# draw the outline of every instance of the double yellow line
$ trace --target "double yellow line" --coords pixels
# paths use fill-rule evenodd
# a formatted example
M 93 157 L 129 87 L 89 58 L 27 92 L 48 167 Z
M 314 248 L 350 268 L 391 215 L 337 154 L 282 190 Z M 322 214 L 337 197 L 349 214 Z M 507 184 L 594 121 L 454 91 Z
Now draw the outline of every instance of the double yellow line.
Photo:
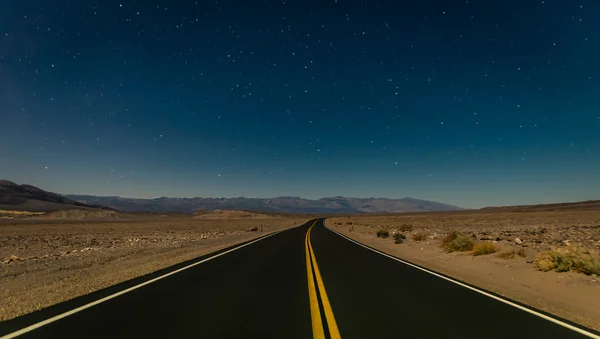
M 331 339 L 341 339 L 337 325 L 324 285 L 317 263 L 312 246 L 310 238 L 312 229 L 318 220 L 316 220 L 306 233 L 305 242 L 306 261 L 308 281 L 308 285 L 312 325 L 314 339 L 325 339 L 325 328 L 321 314 L 320 305 L 322 305 L 326 321 L 327 331 Z M 319 304 L 319 295 L 321 302 Z

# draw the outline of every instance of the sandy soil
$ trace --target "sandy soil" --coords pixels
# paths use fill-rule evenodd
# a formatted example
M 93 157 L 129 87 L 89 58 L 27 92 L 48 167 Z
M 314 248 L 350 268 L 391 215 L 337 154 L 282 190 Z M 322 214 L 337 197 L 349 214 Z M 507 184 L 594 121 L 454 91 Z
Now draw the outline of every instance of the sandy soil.
M 60 219 L 55 215 L 46 220 L 18 219 L 0 221 L 0 321 L 9 319 L 161 269 L 198 256 L 278 230 L 300 225 L 309 219 L 301 217 L 289 218 L 211 220 L 196 219 L 192 217 L 156 217 L 139 220 L 89 220 L 85 221 Z M 251 231 L 255 226 L 259 231 Z
M 539 271 L 534 264 L 534 257 L 541 251 L 551 248 L 581 245 L 593 255 L 600 253 L 600 211 L 582 211 L 576 212 L 483 213 L 428 213 L 408 215 L 368 216 L 357 216 L 327 219 L 326 224 L 333 229 L 355 240 L 393 255 L 521 302 L 600 331 L 600 278 L 573 272 L 560 273 Z M 452 230 L 467 234 L 480 241 L 495 243 L 500 249 L 499 253 L 477 256 L 469 252 L 446 253 L 440 246 L 441 238 Z M 396 232 L 403 233 L 407 238 L 402 244 L 395 244 L 391 235 Z M 508 259 L 500 258 L 500 253 L 517 252 L 522 249 L 523 256 L 517 255 Z M 387 239 L 377 238 L 376 232 L 383 229 L 389 230 L 391 236 Z M 416 241 L 411 238 L 418 232 L 427 233 L 425 241 Z
M 194 214 L 194 218 L 203 219 L 233 219 L 267 219 L 276 218 L 276 216 L 266 214 L 251 212 L 232 210 L 211 210 L 207 211 L 199 211 Z

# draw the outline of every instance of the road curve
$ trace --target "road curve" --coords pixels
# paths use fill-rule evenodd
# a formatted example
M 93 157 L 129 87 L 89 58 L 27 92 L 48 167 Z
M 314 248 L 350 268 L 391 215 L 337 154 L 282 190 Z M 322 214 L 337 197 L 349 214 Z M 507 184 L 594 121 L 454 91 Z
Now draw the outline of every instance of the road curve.
M 322 218 L 298 227 L 226 249 L 18 318 L 0 323 L 0 338 L 119 338 L 123 337 L 180 338 L 398 338 L 589 338 L 597 335 L 590 332 L 587 336 L 472 290 L 387 257 L 350 241 L 324 227 Z

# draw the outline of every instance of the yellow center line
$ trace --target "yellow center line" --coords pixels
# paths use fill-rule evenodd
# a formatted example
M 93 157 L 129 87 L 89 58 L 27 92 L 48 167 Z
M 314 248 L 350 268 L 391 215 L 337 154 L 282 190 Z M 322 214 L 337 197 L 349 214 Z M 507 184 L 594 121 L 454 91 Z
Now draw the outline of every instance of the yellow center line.
M 308 285 L 310 306 L 312 323 L 313 337 L 315 339 L 325 339 L 323 324 L 320 313 L 317 294 L 315 285 L 313 277 L 313 273 L 311 263 L 311 258 L 309 248 L 309 231 L 307 231 L 305 239 L 306 267 L 307 267 Z M 310 227 L 312 228 L 317 221 Z
M 319 270 L 311 240 L 311 233 L 318 220 L 316 220 L 309 228 L 306 234 L 305 241 L 306 262 L 307 268 L 308 284 L 313 334 L 313 339 L 324 339 L 325 335 L 317 294 L 317 289 L 314 280 L 316 278 L 318 290 L 327 323 L 328 331 L 332 339 L 342 339 L 328 298 L 323 280 Z
M 310 235 L 315 224 L 308 229 L 308 245 L 311 251 L 312 255 L 312 261 L 319 291 L 321 298 L 328 327 L 331 339 L 341 339 L 341 337 L 333 311 L 327 295 L 324 283 L 318 267 L 315 254 L 312 245 L 310 238 Z

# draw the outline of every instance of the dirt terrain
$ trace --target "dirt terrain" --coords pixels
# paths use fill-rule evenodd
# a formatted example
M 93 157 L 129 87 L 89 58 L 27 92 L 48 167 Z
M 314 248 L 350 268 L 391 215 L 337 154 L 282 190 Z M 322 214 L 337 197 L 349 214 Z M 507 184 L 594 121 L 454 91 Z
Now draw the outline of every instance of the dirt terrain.
M 507 212 L 496 209 L 492 212 L 478 211 L 412 214 L 408 215 L 352 216 L 327 219 L 327 226 L 360 242 L 406 260 L 442 273 L 600 331 L 600 278 L 598 272 L 600 265 L 600 210 L 593 210 L 550 212 Z M 475 246 L 468 250 L 457 250 L 450 253 L 448 247 L 441 246 L 450 233 Z M 568 267 L 546 266 L 549 258 L 570 259 Z
M 203 219 L 269 219 L 274 218 L 277 216 L 260 213 L 232 210 L 210 210 L 206 211 L 198 211 L 194 214 L 194 218 Z
M 288 217 L 267 216 L 263 219 L 250 218 L 245 213 L 238 219 L 232 218 L 240 213 L 231 213 L 228 219 L 223 219 L 223 212 L 219 212 L 215 219 L 198 219 L 191 215 L 169 214 L 129 214 L 110 211 L 60 211 L 42 215 L 2 211 L 0 215 L 8 219 L 0 220 L 0 320 L 6 320 L 27 313 L 142 275 L 155 271 L 198 256 L 278 230 L 302 224 L 310 219 L 302 216 Z

